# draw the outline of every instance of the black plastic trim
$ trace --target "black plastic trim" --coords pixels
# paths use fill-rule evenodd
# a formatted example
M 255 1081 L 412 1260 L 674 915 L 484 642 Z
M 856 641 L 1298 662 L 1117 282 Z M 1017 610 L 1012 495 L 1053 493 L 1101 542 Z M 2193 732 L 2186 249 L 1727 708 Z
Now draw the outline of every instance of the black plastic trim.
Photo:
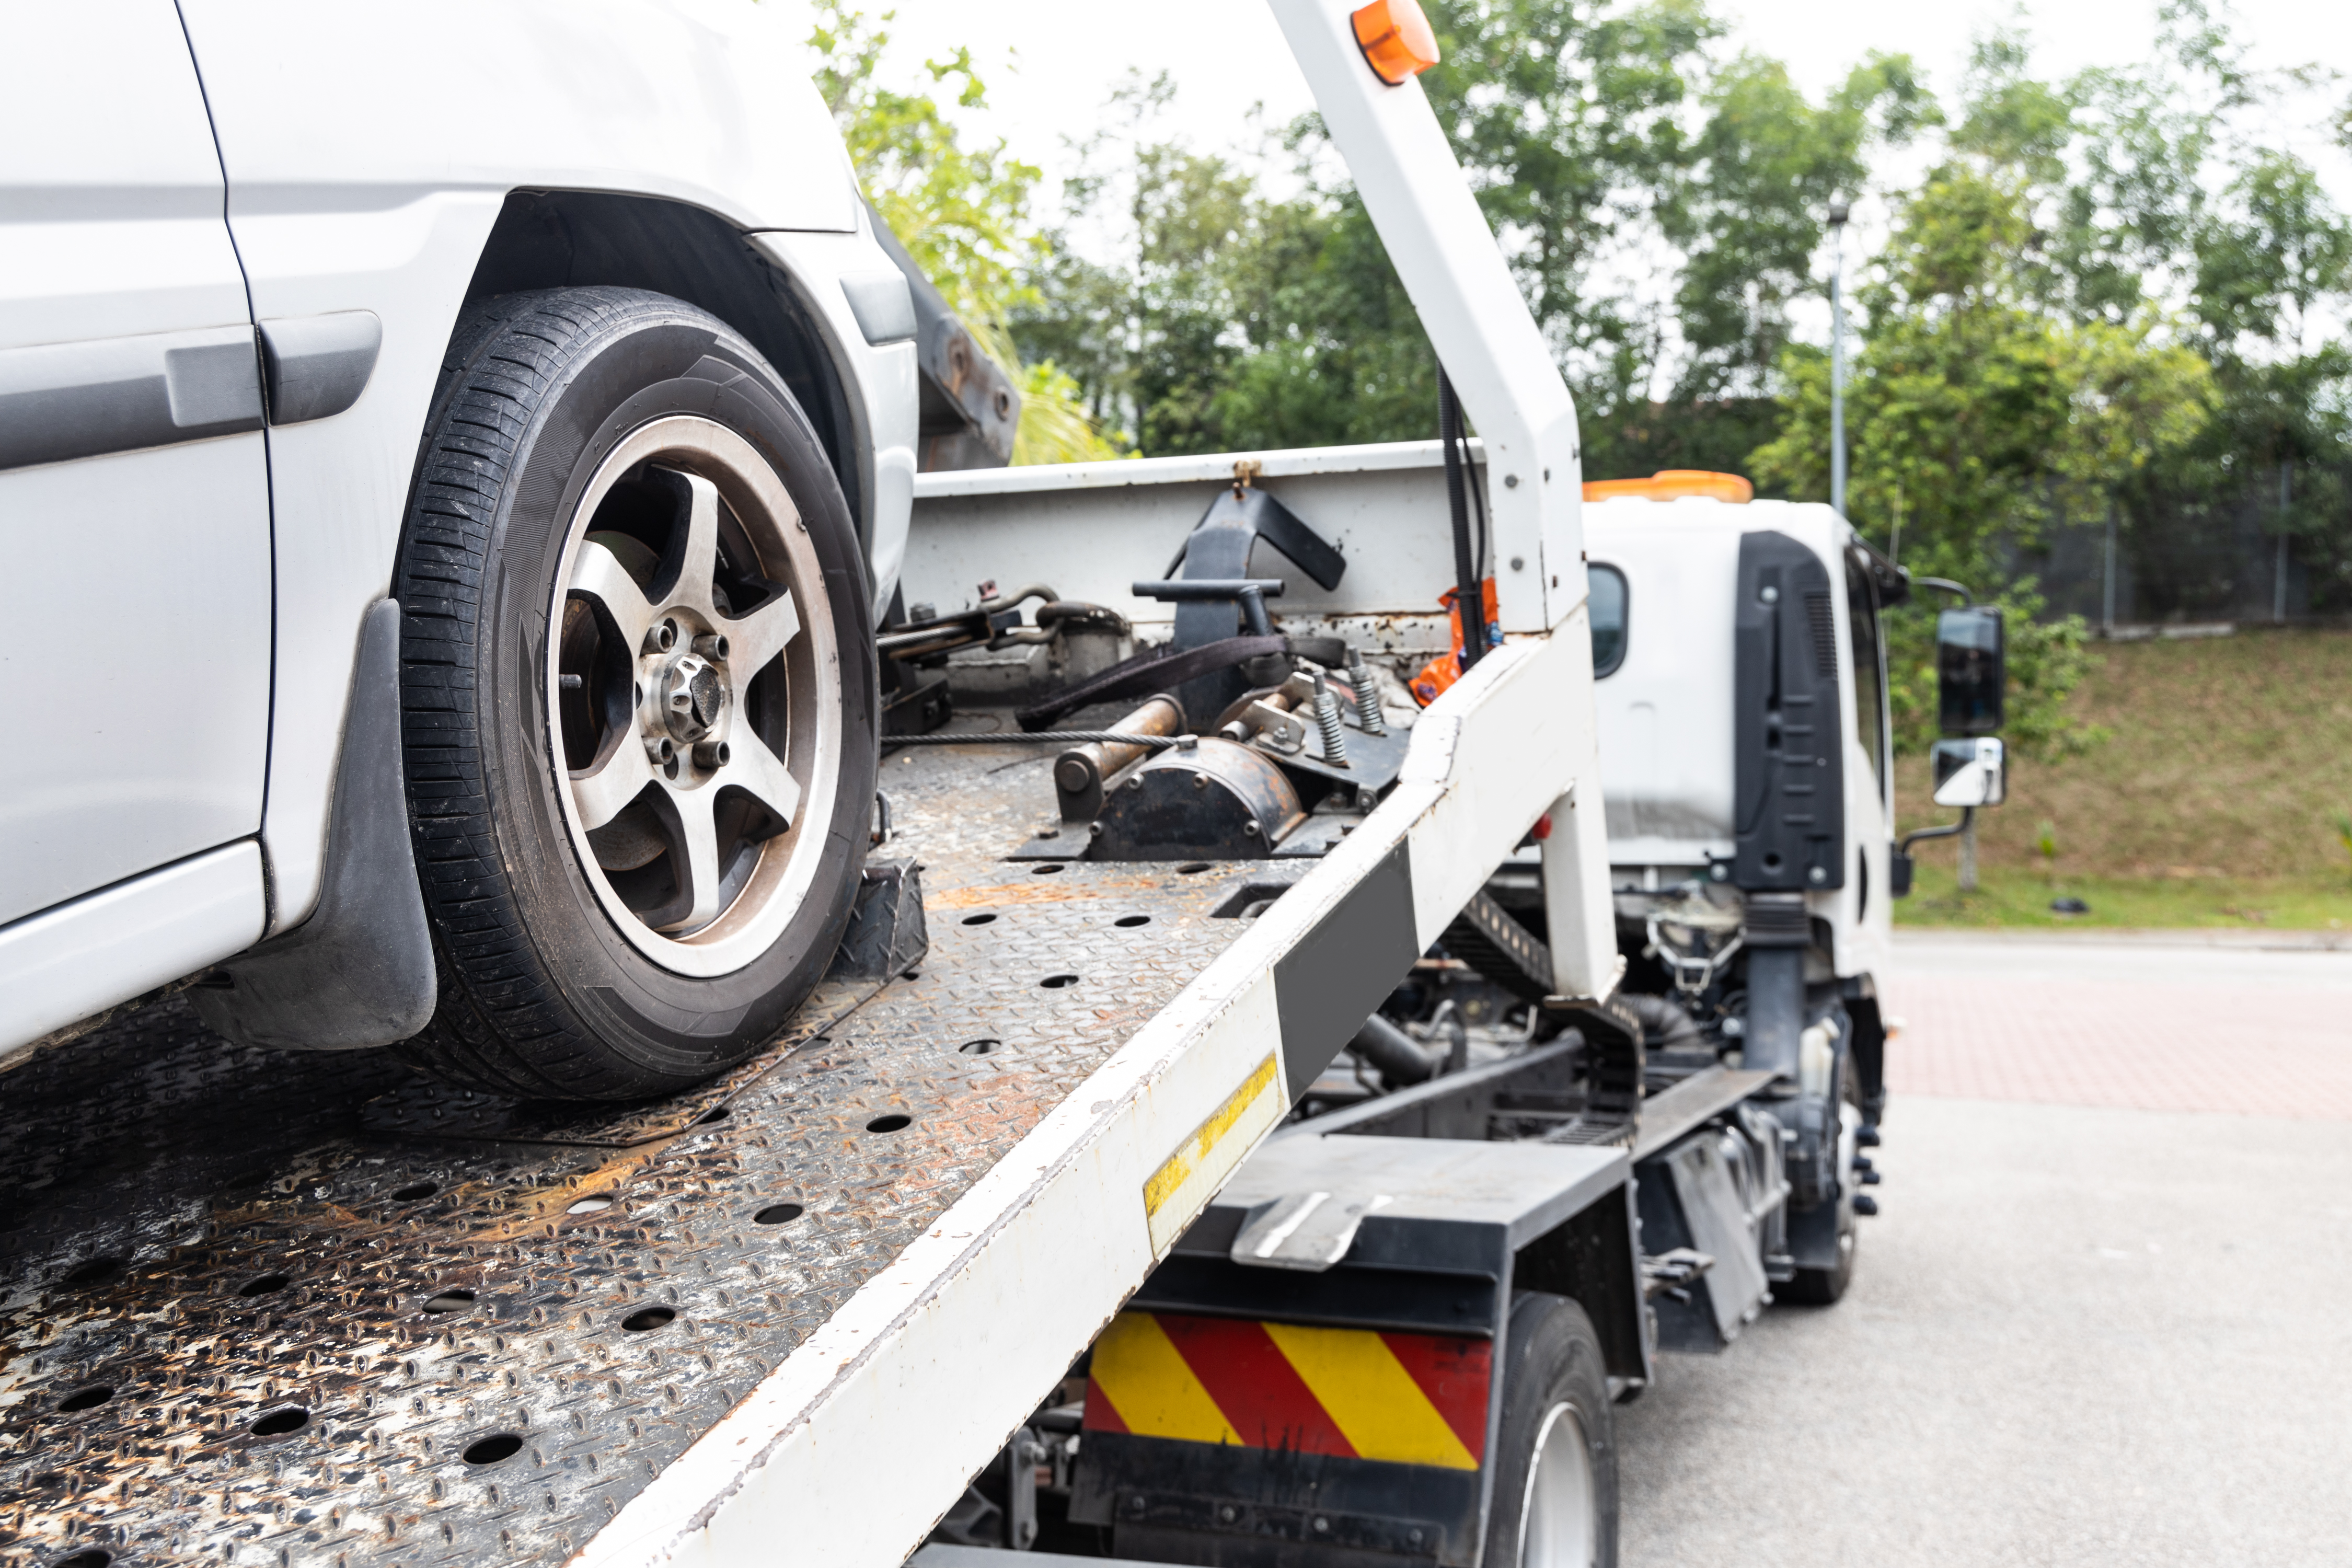
M 373 311 L 360 310 L 261 321 L 259 334 L 267 385 L 268 421 L 275 427 L 326 418 L 346 411 L 357 402 L 372 378 L 383 341 L 382 321 Z
M 190 994 L 207 1026 L 236 1043 L 268 1048 L 349 1050 L 394 1044 L 418 1033 L 432 1017 L 436 994 L 435 961 L 411 847 L 402 757 L 399 679 L 400 605 L 389 597 L 374 604 L 364 617 L 328 836 L 324 887 L 316 911 L 299 926 L 231 960 Z
M 261 429 L 263 406 L 253 327 L 242 324 L 0 350 L 0 470 L 177 444 Z

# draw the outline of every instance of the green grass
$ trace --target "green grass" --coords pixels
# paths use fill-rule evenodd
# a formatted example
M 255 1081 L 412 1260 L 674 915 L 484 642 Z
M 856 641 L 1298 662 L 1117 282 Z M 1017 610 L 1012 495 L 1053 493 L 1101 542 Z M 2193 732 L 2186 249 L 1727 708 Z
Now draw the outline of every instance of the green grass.
M 2107 928 L 2111 929 L 2209 928 L 2248 930 L 2352 930 L 2352 876 L 2302 878 L 2208 878 L 2060 877 L 2053 882 L 2038 870 L 1981 867 L 1979 890 L 1964 898 L 1958 892 L 1956 869 L 1948 864 L 1920 864 L 1912 895 L 1893 907 L 1897 926 L 1993 929 Z M 2053 898 L 2077 897 L 2091 906 L 2088 915 L 2062 915 L 2049 909 Z
M 2352 807 L 2352 632 L 2254 629 L 2226 638 L 2102 646 L 2069 709 L 2106 737 L 2078 755 L 2053 762 L 2012 757 L 2008 803 L 1979 815 L 1982 892 L 1963 904 L 1954 893 L 1957 845 L 1949 839 L 1921 845 L 1918 891 L 1896 910 L 1901 924 L 2273 927 L 2283 929 L 2352 928 L 2352 849 L 2344 834 Z M 1928 805 L 1926 760 L 1908 757 L 1897 764 L 1897 799 L 1906 829 L 1952 818 Z M 2091 903 L 2089 916 L 2058 917 L 2046 905 L 2063 893 Z

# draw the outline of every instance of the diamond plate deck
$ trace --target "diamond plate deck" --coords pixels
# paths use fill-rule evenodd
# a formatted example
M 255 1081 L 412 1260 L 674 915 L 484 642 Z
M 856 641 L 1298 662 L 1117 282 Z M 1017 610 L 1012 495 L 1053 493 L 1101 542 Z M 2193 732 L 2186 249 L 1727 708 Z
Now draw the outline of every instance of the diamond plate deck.
M 1054 808 L 1047 754 L 1024 747 L 900 752 L 883 767 L 899 830 L 888 852 L 923 862 L 932 952 L 922 967 L 846 1013 L 831 998 L 823 1034 L 785 1040 L 758 1066 L 677 1102 L 603 1115 L 448 1101 L 378 1053 L 298 1056 L 234 1048 L 167 1003 L 0 1079 L 0 1562 L 37 1565 L 559 1563 L 769 1373 L 1246 928 L 1210 912 L 1263 865 L 1034 865 L 1003 860 Z

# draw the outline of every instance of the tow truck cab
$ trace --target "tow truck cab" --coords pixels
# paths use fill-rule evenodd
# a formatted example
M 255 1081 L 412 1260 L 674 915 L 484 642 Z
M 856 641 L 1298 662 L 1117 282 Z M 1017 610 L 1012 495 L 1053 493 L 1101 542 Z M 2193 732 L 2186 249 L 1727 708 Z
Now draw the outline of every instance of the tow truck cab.
M 1716 898 L 1741 888 L 1740 841 L 1766 830 L 1769 763 L 1761 754 L 1740 759 L 1743 738 L 1754 752 L 1770 746 L 1771 685 L 1759 669 L 1743 715 L 1742 607 L 1778 625 L 1750 630 L 1795 632 L 1819 692 L 1779 692 L 1834 707 L 1813 738 L 1836 742 L 1815 749 L 1813 810 L 1778 813 L 1815 817 L 1796 837 L 1815 848 L 1803 866 L 1802 905 L 1820 940 L 1809 982 L 1865 978 L 1884 970 L 1889 946 L 1893 806 L 1889 723 L 1879 614 L 1907 593 L 1906 579 L 1828 505 L 1680 494 L 1658 500 L 1620 495 L 1590 501 L 1584 512 L 1590 554 L 1601 750 L 1612 868 L 1621 923 L 1645 929 L 1653 911 L 1685 903 L 1695 885 Z M 1780 584 L 1744 580 L 1775 570 L 1768 557 L 1794 553 L 1819 566 L 1820 581 L 1793 588 L 1795 602 L 1756 603 Z
M 1751 500 L 1748 483 L 1730 476 L 1661 475 L 1654 480 L 1593 487 L 1584 512 L 1591 567 L 1598 721 L 1624 1005 L 1644 1011 L 1654 1076 L 1680 1057 L 1770 1071 L 1796 1091 L 1776 1112 L 1787 1128 L 1790 1196 L 1784 1253 L 1767 1244 L 1767 1268 L 1783 1295 L 1833 1300 L 1852 1262 L 1853 1215 L 1873 1212 L 1873 1199 L 1856 1192 L 1886 1099 L 1877 981 L 1890 957 L 1892 898 L 1906 893 L 1908 863 L 1894 845 L 1891 739 L 1880 611 L 1908 597 L 1909 580 L 1828 505 Z

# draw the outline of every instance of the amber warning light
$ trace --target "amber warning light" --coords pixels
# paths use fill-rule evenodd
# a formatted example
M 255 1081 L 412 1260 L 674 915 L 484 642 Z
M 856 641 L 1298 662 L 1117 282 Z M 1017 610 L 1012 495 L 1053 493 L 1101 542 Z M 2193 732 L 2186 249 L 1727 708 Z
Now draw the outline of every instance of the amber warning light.
M 1369 64 L 1382 81 L 1398 86 L 1438 62 L 1440 56 L 1434 34 L 1417 0 L 1376 0 L 1352 13 L 1354 35 Z

